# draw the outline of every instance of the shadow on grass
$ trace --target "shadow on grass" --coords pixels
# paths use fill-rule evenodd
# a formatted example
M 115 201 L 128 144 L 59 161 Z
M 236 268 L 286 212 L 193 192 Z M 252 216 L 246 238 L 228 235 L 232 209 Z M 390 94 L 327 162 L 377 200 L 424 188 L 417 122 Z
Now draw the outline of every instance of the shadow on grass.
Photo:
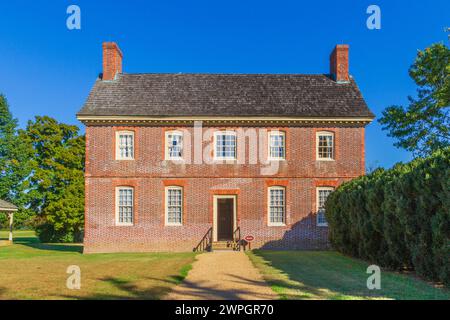
M 240 300 L 244 296 L 253 296 L 260 299 L 272 299 L 272 296 L 267 296 L 259 292 L 255 287 L 262 286 L 266 286 L 265 282 L 251 280 L 246 278 L 233 275 L 227 275 L 235 279 L 233 281 L 248 284 L 253 286 L 253 290 L 239 289 L 232 290 L 224 289 L 219 285 L 212 285 L 210 281 L 189 281 L 182 275 L 172 275 L 164 279 L 152 277 L 147 277 L 144 279 L 160 285 L 153 285 L 146 288 L 139 287 L 130 281 L 114 277 L 109 277 L 98 279 L 112 286 L 119 293 L 100 293 L 87 296 L 63 296 L 63 298 L 70 299 L 97 300 L 149 300 L 172 299 L 170 293 L 181 294 L 185 299 L 188 295 L 193 299 L 211 299 L 212 295 L 215 299 L 224 300 Z M 179 288 L 180 283 L 184 289 Z M 188 289 L 186 293 L 185 288 Z
M 448 291 L 439 289 L 421 280 L 395 273 L 381 270 L 381 290 L 368 290 L 367 285 L 367 279 L 369 275 L 366 269 L 369 263 L 354 259 L 332 252 L 304 251 L 292 251 L 288 252 L 256 250 L 252 253 L 262 259 L 265 265 L 276 269 L 290 281 L 285 281 L 276 277 L 268 281 L 274 287 L 280 287 L 282 298 L 295 299 L 302 299 L 302 294 L 314 296 L 320 299 L 437 299 L 449 299 Z
M 331 255 L 323 257 L 320 252 L 304 252 L 292 251 L 288 253 L 279 251 L 276 252 L 272 251 L 254 250 L 253 253 L 258 257 L 262 258 L 264 264 L 277 270 L 283 275 L 288 278 L 289 282 L 279 278 L 270 279 L 269 282 L 272 287 L 276 287 L 280 289 L 282 298 L 293 299 L 311 298 L 326 299 L 340 299 L 344 298 L 363 299 L 369 297 L 378 297 L 386 295 L 368 290 L 366 286 L 366 280 L 368 276 L 362 268 L 358 268 L 353 265 L 343 263 Z
M 146 288 L 140 288 L 129 281 L 124 280 L 112 277 L 107 277 L 100 280 L 108 283 L 112 285 L 117 289 L 125 293 L 123 295 L 117 294 L 96 294 L 92 296 L 84 298 L 90 300 L 119 300 L 123 299 L 146 300 L 158 300 L 167 293 L 170 289 L 169 287 L 161 286 L 153 286 Z
M 71 296 L 65 295 L 60 297 L 67 299 L 92 300 L 159 300 L 169 292 L 170 292 L 172 286 L 177 285 L 179 276 L 172 276 L 168 279 L 150 278 L 145 278 L 153 281 L 167 283 L 167 286 L 161 285 L 155 285 L 145 288 L 139 287 L 130 281 L 114 277 L 109 277 L 98 279 L 98 280 L 106 283 L 114 287 L 118 293 L 98 293 L 85 296 Z
M 27 244 L 29 247 L 40 250 L 52 251 L 65 252 L 69 252 L 82 253 L 83 251 L 83 245 L 73 244 L 68 245 L 64 244 L 44 244 L 38 243 L 36 244 Z
M 50 251 L 66 252 L 70 252 L 83 253 L 83 246 L 80 244 L 60 244 L 54 243 L 56 244 L 41 243 L 37 237 L 18 237 L 14 239 L 14 244 L 24 245 L 25 246 L 30 247 L 34 249 Z
M 105 277 L 97 280 L 111 285 L 121 293 L 112 294 L 108 293 L 99 293 L 86 296 L 62 296 L 62 298 L 69 299 L 94 300 L 159 300 L 169 293 L 172 288 L 184 281 L 188 273 L 192 268 L 191 263 L 182 267 L 177 275 L 169 275 L 166 279 L 162 278 L 148 277 L 143 278 L 140 280 L 148 280 L 155 283 L 164 283 L 167 285 L 153 285 L 146 288 L 142 288 L 137 286 L 130 281 L 121 279 L 116 277 Z
M 276 279 L 278 280 L 272 280 L 269 282 L 270 286 L 275 287 L 279 287 L 286 288 L 292 290 L 297 290 L 303 292 L 308 292 L 303 295 L 298 295 L 297 298 L 308 298 L 312 295 L 310 294 L 320 295 L 321 293 L 318 289 L 309 287 L 300 283 L 288 282 L 281 279 Z M 250 282 L 254 285 L 261 285 L 260 282 L 256 281 L 251 281 L 245 278 L 238 276 L 232 276 L 236 279 L 235 282 L 242 282 L 240 283 Z M 283 295 L 279 298 L 283 299 L 285 298 Z

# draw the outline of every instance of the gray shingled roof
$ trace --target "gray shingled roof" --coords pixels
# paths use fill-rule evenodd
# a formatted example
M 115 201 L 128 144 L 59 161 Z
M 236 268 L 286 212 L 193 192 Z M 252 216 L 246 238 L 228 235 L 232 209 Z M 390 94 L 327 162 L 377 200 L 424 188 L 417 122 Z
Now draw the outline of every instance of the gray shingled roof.
M 5 210 L 17 210 L 18 208 L 14 205 L 6 201 L 0 199 L 0 212 L 3 208 L 3 210 L 7 209 Z
M 118 116 L 122 115 L 135 116 L 274 116 L 313 117 L 375 117 L 368 108 L 354 80 L 345 84 L 338 84 L 326 75 L 276 74 L 119 74 L 114 81 L 97 80 L 84 106 L 77 115 L 82 116 Z

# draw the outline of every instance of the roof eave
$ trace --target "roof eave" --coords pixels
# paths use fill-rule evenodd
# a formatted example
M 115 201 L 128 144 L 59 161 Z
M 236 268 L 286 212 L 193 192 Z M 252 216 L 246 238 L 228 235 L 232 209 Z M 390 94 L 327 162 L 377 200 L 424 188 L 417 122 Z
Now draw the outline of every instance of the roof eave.
M 0 212 L 16 212 L 19 210 L 16 208 L 6 208 L 0 207 Z
M 191 125 L 198 121 L 208 124 L 251 125 L 267 125 L 271 124 L 284 125 L 294 125 L 329 124 L 351 124 L 366 125 L 370 123 L 374 120 L 374 116 L 342 117 L 281 117 L 259 116 L 222 116 L 218 117 L 204 116 L 140 116 L 136 115 L 134 116 L 94 115 L 78 114 L 77 119 L 87 125 L 116 124 L 138 124 L 161 125 L 168 124 Z

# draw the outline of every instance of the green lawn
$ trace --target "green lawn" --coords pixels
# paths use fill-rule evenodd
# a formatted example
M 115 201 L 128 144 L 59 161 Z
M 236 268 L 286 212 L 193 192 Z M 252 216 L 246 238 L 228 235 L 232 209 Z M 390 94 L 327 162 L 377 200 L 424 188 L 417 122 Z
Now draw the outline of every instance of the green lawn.
M 17 231 L 14 235 L 14 245 L 0 247 L 0 300 L 5 299 L 159 299 L 186 276 L 191 264 L 195 259 L 195 253 L 98 254 L 82 255 L 82 245 L 40 244 L 32 231 Z M 66 281 L 69 276 L 66 272 L 69 265 L 78 265 L 81 269 L 81 290 L 70 290 L 66 288 Z M 0 239 L 7 239 L 7 232 L 0 231 Z
M 367 290 L 366 282 L 369 275 L 366 271 L 369 263 L 348 257 L 332 251 L 268 251 L 256 250 L 247 254 L 254 264 L 260 271 L 275 292 L 279 294 L 281 299 L 446 299 L 450 299 L 450 290 L 438 288 L 417 278 L 412 275 L 408 275 L 385 271 L 381 271 L 381 290 Z
M 16 231 L 14 245 L 0 247 L 0 299 L 158 299 L 165 295 L 172 287 L 184 279 L 195 257 L 195 253 L 102 254 L 82 255 L 82 245 L 69 244 L 40 244 L 32 231 Z M 266 251 L 256 250 L 248 253 L 249 257 L 281 299 L 450 299 L 450 291 L 435 287 L 411 275 L 382 271 L 381 280 L 382 290 L 367 290 L 366 285 L 368 263 L 333 252 L 291 251 Z M 66 289 L 67 269 L 71 264 L 81 267 L 81 290 Z M 7 239 L 7 232 L 0 231 L 0 240 Z

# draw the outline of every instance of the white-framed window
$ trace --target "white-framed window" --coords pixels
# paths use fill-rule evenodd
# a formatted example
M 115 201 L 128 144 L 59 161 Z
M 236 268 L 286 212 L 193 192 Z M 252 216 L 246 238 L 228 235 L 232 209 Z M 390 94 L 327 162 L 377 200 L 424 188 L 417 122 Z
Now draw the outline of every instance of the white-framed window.
M 128 226 L 133 225 L 134 221 L 134 189 L 131 187 L 116 187 L 116 225 L 123 226 Z
M 318 187 L 317 190 L 317 197 L 316 201 L 317 205 L 317 226 L 328 226 L 325 215 L 325 203 L 328 196 L 334 191 L 334 187 Z
M 286 145 L 285 132 L 279 131 L 270 131 L 268 137 L 268 154 L 269 160 L 281 160 L 285 159 L 286 151 Z
M 183 216 L 183 188 L 176 186 L 170 186 L 166 188 L 166 205 L 165 203 L 166 211 L 166 217 L 165 222 L 167 226 L 182 226 Z
M 333 160 L 334 158 L 334 145 L 335 141 L 334 137 L 334 133 L 330 132 L 324 132 L 317 132 L 316 137 L 316 138 L 317 160 Z
M 133 160 L 134 158 L 134 132 L 132 131 L 120 131 L 116 132 L 116 159 L 119 160 Z
M 269 226 L 281 226 L 285 225 L 285 219 L 286 197 L 286 188 L 280 186 L 268 187 L 268 222 Z
M 166 160 L 181 160 L 183 156 L 183 133 L 179 131 L 167 131 L 165 135 L 166 146 L 166 150 L 165 154 Z
M 220 160 L 235 160 L 237 152 L 237 139 L 236 132 L 232 131 L 219 131 L 214 133 L 214 158 Z

